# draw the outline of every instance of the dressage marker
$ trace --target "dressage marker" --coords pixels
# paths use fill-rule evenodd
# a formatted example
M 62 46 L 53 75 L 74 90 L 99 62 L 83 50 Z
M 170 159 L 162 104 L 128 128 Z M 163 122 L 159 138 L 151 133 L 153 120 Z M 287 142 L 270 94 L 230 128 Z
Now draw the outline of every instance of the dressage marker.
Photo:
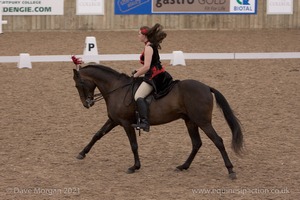
M 94 56 L 100 55 L 98 53 L 97 43 L 96 42 L 96 38 L 91 36 L 87 36 L 89 37 L 86 37 L 85 42 L 85 46 L 83 54 L 84 55 L 86 56 L 85 61 L 85 62 L 89 63 L 91 62 L 95 63 L 99 63 L 101 61 Z
M 175 65 L 179 65 L 186 66 L 186 65 L 183 52 L 181 51 L 173 51 L 173 56 L 171 60 L 170 64 L 174 66 Z
M 21 53 L 19 57 L 19 61 L 17 67 L 20 68 L 27 68 L 31 69 L 32 67 L 30 56 L 30 54 L 26 53 Z

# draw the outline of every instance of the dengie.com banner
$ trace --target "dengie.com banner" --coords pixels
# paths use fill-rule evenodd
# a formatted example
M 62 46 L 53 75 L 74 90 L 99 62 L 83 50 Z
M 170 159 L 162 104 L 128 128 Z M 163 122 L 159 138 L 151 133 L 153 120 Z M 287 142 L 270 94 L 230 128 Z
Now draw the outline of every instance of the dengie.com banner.
M 0 3 L 2 4 L 3 8 L 3 15 L 63 15 L 64 13 L 64 0 L 2 0 Z

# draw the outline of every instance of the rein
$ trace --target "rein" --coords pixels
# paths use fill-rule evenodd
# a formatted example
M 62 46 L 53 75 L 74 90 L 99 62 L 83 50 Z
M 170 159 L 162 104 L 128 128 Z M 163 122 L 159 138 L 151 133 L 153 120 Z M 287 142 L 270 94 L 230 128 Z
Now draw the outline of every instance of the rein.
M 101 93 L 101 92 L 94 95 L 94 99 L 91 101 L 95 103 L 96 102 L 104 99 L 104 96 L 107 96 L 114 92 L 118 90 L 126 87 L 130 85 L 133 87 L 133 86 L 135 82 L 136 81 L 131 81 L 131 82 L 121 86 L 110 91 L 104 94 Z M 129 90 L 128 90 L 124 98 L 124 101 L 127 95 Z

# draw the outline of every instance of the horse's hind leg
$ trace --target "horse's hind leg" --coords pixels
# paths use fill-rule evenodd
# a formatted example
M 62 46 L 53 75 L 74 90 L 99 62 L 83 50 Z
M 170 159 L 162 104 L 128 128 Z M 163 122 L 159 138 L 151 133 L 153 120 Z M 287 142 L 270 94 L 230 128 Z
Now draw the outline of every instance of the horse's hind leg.
M 197 124 L 196 124 L 189 120 L 185 120 L 185 123 L 187 127 L 189 135 L 191 139 L 192 143 L 192 150 L 188 158 L 183 165 L 178 166 L 177 169 L 181 170 L 185 170 L 189 168 L 196 155 L 198 151 L 202 145 L 202 143 L 199 132 Z
M 84 159 L 86 155 L 91 149 L 95 143 L 99 140 L 107 133 L 113 129 L 116 125 L 112 120 L 108 119 L 106 122 L 98 132 L 94 135 L 92 139 L 86 147 L 81 151 L 77 157 L 77 159 Z
M 229 175 L 229 176 L 231 179 L 235 179 L 236 177 L 236 175 L 234 171 L 233 170 L 233 166 L 231 162 L 225 149 L 224 142 L 223 144 L 223 139 L 217 134 L 215 130 L 211 124 L 206 125 L 208 126 L 200 127 L 205 133 L 213 142 L 215 145 L 219 150 L 225 163 L 225 165 L 228 171 Z

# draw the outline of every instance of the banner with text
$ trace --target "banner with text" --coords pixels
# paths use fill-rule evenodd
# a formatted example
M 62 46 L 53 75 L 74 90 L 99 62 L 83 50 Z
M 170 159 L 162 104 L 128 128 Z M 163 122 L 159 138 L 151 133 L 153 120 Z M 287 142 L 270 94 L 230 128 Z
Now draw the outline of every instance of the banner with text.
M 104 15 L 104 7 L 105 3 L 104 0 L 77 0 L 76 9 L 76 14 L 79 15 Z
M 276 14 L 274 15 L 281 14 L 289 14 L 289 15 L 293 14 L 293 0 L 268 0 L 267 3 L 267 14 Z
M 257 0 L 115 0 L 115 14 L 119 15 L 140 14 L 257 14 Z
M 3 15 L 63 15 L 64 13 L 64 0 L 34 0 L 36 1 L 28 0 L 20 0 L 22 1 L 16 0 L 2 0 L 4 1 L 0 1 L 3 5 Z

